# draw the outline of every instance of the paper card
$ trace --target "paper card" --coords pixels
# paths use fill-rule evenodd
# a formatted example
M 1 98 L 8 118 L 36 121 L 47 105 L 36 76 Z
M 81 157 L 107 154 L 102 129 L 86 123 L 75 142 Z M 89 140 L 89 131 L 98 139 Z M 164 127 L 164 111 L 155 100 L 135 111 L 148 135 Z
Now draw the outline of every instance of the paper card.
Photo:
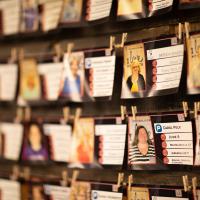
M 149 192 L 148 188 L 138 187 L 131 187 L 130 191 L 128 191 L 128 199 L 131 200 L 149 200 Z
M 9 180 L 1 179 L 0 180 L 0 192 L 1 190 L 0 194 L 1 200 L 21 200 L 21 193 L 20 184 L 18 182 Z
M 65 187 L 52 185 L 44 185 L 44 190 L 45 196 L 46 196 L 52 200 L 64 200 L 69 199 L 71 190 L 69 187 Z
M 64 67 L 63 63 L 44 63 L 38 65 L 38 71 L 41 78 L 42 82 L 43 95 L 45 99 L 50 100 L 57 100 L 59 95 L 61 85 L 61 81 Z
M 48 153 L 47 142 L 47 138 L 44 136 L 42 127 L 38 124 L 34 123 L 32 123 L 24 126 L 24 139 L 22 153 L 22 160 L 37 161 L 44 161 L 48 160 Z
M 90 200 L 91 198 L 91 186 L 89 182 L 82 182 L 76 181 L 72 186 L 70 196 L 70 200 L 74 200 L 78 199 L 85 200 Z
M 88 21 L 92 21 L 102 19 L 110 16 L 111 9 L 112 5 L 112 0 L 89 0 L 87 1 L 86 16 L 86 20 Z
M 81 118 L 75 123 L 74 127 L 72 139 L 71 152 L 71 159 L 70 159 L 72 163 L 89 164 L 93 163 L 94 157 L 94 119 L 92 118 Z
M 40 81 L 39 76 L 37 69 L 37 64 L 35 60 L 33 59 L 25 59 L 20 62 L 20 96 L 25 100 L 39 100 L 41 95 Z
M 11 101 L 15 99 L 17 85 L 18 73 L 18 66 L 15 64 L 0 64 L 0 100 L 7 101 Z M 13 81 L 10 81 L 11 80 Z
M 200 92 L 200 82 L 198 74 L 199 74 L 200 70 L 200 34 L 196 34 L 198 35 L 193 35 L 188 39 L 187 40 L 187 56 L 188 64 L 187 71 L 187 90 L 189 94 L 199 94 Z
M 128 154 L 128 163 L 130 167 L 134 166 L 136 164 L 155 164 L 156 162 L 155 144 L 154 139 L 153 131 L 150 116 L 140 116 L 142 117 L 137 117 L 135 121 L 131 118 L 129 118 L 129 125 Z
M 71 140 L 72 134 L 71 126 L 67 125 L 49 124 L 44 124 L 44 132 L 49 138 L 51 159 L 58 162 L 69 162 L 69 161 L 71 146 L 72 138 Z
M 4 158 L 10 160 L 19 160 L 20 155 L 21 151 L 23 136 L 23 127 L 21 124 L 5 123 L 0 123 L 0 132 L 3 137 L 3 147 L 4 145 L 3 156 Z
M 193 165 L 193 140 L 192 125 L 191 121 L 179 121 L 179 119 L 178 115 L 167 115 L 163 116 L 151 116 L 151 118 L 154 129 L 156 144 L 156 149 L 157 159 L 164 164 L 181 165 Z
M 125 145 L 126 133 L 127 126 L 124 124 L 116 124 L 114 123 L 115 119 L 113 118 L 114 121 L 112 123 L 111 119 L 103 119 L 103 120 L 102 124 L 98 123 L 98 119 L 95 120 L 96 125 L 95 126 L 95 154 L 97 158 L 99 163 L 102 165 L 121 165 L 123 164 L 124 154 Z
M 64 0 L 63 7 L 62 11 L 61 18 L 60 22 L 63 23 L 70 23 L 79 22 L 81 19 L 82 12 L 83 0 Z
M 2 10 L 2 13 L 3 33 L 5 35 L 15 34 L 19 32 L 20 18 L 20 5 L 18 1 L 16 0 L 2 0 L 4 1 L 0 1 L 0 10 Z
M 82 98 L 84 94 L 84 53 L 82 52 L 74 52 L 69 55 L 67 54 L 64 55 L 64 70 L 63 70 L 61 86 L 61 91 L 60 95 L 62 98 L 66 98 L 73 101 L 78 101 L 76 102 L 82 101 Z
M 122 193 L 114 192 L 102 191 L 96 190 L 92 190 L 92 193 L 91 194 L 92 198 L 90 199 L 95 200 L 122 200 L 123 193 L 122 195 Z
M 142 18 L 149 17 L 156 15 L 162 14 L 168 12 L 172 9 L 173 1 L 174 0 L 170 0 L 152 1 L 135 0 L 129 1 L 131 0 L 118 0 L 118 7 L 117 14 L 120 19 L 126 19 L 126 20 Z
M 22 8 L 21 25 L 21 31 L 23 32 L 27 32 L 34 31 L 38 30 L 39 26 L 39 18 L 38 5 L 36 0 L 21 0 Z
M 48 31 L 57 28 L 59 21 L 62 9 L 63 4 L 63 0 L 55 0 L 57 1 L 51 0 L 39 0 L 39 5 L 40 5 L 42 10 L 41 17 L 41 22 L 43 31 Z
M 105 98 L 111 99 L 113 91 L 114 80 L 115 68 L 115 61 L 116 57 L 114 53 L 113 53 L 107 49 L 105 50 L 98 50 L 85 52 L 85 74 L 88 85 L 89 92 L 88 95 L 89 95 L 91 100 L 96 100 L 93 98 L 107 97 Z
M 125 99 L 130 98 L 139 98 L 146 97 L 157 96 L 176 93 L 178 90 L 182 73 L 183 61 L 184 48 L 183 44 L 178 44 L 177 38 L 170 38 L 166 39 L 142 43 L 128 45 L 124 47 L 124 71 L 122 85 L 121 98 Z

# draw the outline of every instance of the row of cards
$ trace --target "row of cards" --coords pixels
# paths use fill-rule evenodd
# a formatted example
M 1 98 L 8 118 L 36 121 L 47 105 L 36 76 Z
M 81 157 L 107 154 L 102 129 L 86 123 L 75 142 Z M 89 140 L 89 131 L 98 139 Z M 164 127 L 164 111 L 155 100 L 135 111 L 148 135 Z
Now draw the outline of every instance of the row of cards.
M 71 24 L 73 23 L 82 22 L 82 18 L 86 21 L 94 21 L 109 18 L 113 2 L 112 0 L 89 0 L 85 1 L 81 0 L 16 0 L 2 0 L 0 3 L 0 29 L 2 33 L 6 35 L 10 34 L 14 34 L 18 32 L 26 32 L 35 31 L 39 29 L 46 31 L 57 28 L 59 24 Z M 120 19 L 134 19 L 148 17 L 161 14 L 168 12 L 172 9 L 173 4 L 173 0 L 150 1 L 136 0 L 118 0 L 118 4 L 117 15 Z M 194 7 L 200 4 L 198 0 L 180 0 L 180 4 L 182 8 L 189 7 Z
M 114 84 L 118 84 L 116 88 L 121 88 L 122 83 L 121 99 L 135 98 L 139 98 L 155 96 L 171 94 L 178 92 L 182 72 L 184 57 L 184 45 L 178 41 L 176 37 L 153 41 L 127 44 L 124 46 L 124 57 L 123 78 L 121 83 L 116 79 L 115 75 L 118 70 L 118 64 L 114 50 L 106 49 L 100 49 L 74 52 L 64 54 L 63 62 L 55 63 L 43 63 L 37 64 L 36 59 L 24 59 L 19 62 L 20 71 L 19 90 L 18 98 L 27 101 L 42 100 L 56 101 L 54 100 L 63 99 L 74 102 L 78 102 L 104 100 L 111 100 L 113 93 Z M 196 34 L 187 39 L 187 58 L 188 62 L 187 79 L 187 88 L 189 94 L 200 94 L 200 80 L 199 73 L 200 58 L 199 53 L 200 35 Z M 18 76 L 18 69 L 16 64 L 0 64 L 0 100 L 9 101 L 14 100 L 16 96 Z
M 199 200 L 200 196 L 200 190 L 197 190 L 195 195 L 189 192 L 184 192 L 183 189 L 177 188 L 172 189 L 168 188 L 150 187 L 152 188 L 144 187 L 131 187 L 128 189 L 127 196 L 125 196 L 125 188 L 116 189 L 116 185 L 112 184 L 99 183 L 87 182 L 76 181 L 71 187 L 66 187 L 58 185 L 46 184 L 39 183 L 37 184 L 31 184 L 25 183 L 20 185 L 20 183 L 15 181 L 0 179 L 0 196 L 2 200 L 25 200 L 29 199 L 34 200 L 73 200 L 77 199 L 86 200 L 120 200 L 124 199 L 133 200 L 192 200 L 194 199 Z
M 0 137 L 1 157 L 4 159 L 17 160 L 21 157 L 22 161 L 44 161 L 51 160 L 57 162 L 62 162 L 69 163 L 69 167 L 95 167 L 99 168 L 106 167 L 114 167 L 121 168 L 124 162 L 129 169 L 141 169 L 146 166 L 152 166 L 153 168 L 162 167 L 166 167 L 169 165 L 200 165 L 200 114 L 196 120 L 196 127 L 193 127 L 191 120 L 185 120 L 184 115 L 180 114 L 159 115 L 153 115 L 137 116 L 135 121 L 130 116 L 128 119 L 128 124 L 119 117 L 97 118 L 81 118 L 75 122 L 72 132 L 72 124 L 63 125 L 56 123 L 44 123 L 46 124 L 32 123 L 19 124 L 13 123 L 0 123 L 0 129 L 1 133 Z

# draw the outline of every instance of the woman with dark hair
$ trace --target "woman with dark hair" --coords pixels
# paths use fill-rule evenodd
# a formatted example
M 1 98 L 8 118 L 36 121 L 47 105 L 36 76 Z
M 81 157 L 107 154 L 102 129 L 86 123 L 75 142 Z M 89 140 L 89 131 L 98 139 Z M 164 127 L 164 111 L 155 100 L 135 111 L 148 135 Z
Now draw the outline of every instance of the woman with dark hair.
M 150 162 L 152 158 L 155 158 L 155 151 L 154 146 L 151 141 L 149 137 L 149 134 L 147 130 L 144 126 L 137 126 L 135 133 L 135 137 L 133 143 L 129 144 L 131 145 L 129 149 L 129 162 L 134 163 L 143 163 Z
M 44 140 L 41 129 L 39 127 L 37 124 L 31 124 L 29 128 L 28 134 L 26 138 L 25 144 L 23 150 L 22 159 L 25 160 L 33 160 L 40 161 L 47 160 L 48 158 L 48 153 L 46 147 L 44 143 Z

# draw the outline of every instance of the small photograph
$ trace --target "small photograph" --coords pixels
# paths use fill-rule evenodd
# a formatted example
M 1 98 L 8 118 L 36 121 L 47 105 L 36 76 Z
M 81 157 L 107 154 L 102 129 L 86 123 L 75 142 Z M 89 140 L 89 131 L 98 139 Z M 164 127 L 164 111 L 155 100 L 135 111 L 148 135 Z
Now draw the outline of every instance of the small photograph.
M 39 17 L 38 8 L 36 0 L 22 0 L 22 19 L 21 30 L 26 32 L 35 31 L 38 29 L 39 25 Z
M 127 46 L 124 47 L 124 70 L 122 86 L 122 98 L 132 98 L 132 94 L 133 95 L 137 93 L 145 91 L 146 87 L 146 67 L 145 62 L 144 47 L 143 43 L 138 43 L 140 44 L 136 44 Z
M 142 13 L 143 9 L 143 0 L 118 0 L 118 16 L 123 15 L 128 15 Z
M 90 164 L 93 162 L 94 158 L 94 119 L 90 118 L 83 118 L 78 120 L 74 128 L 72 139 L 72 146 L 71 155 L 71 159 L 70 159 L 72 163 L 89 164 Z
M 129 121 L 129 136 L 128 161 L 130 165 L 137 164 L 155 164 L 156 161 L 155 156 L 155 148 L 154 144 L 153 131 L 151 122 L 150 117 L 146 117 L 142 118 L 135 120 L 135 121 L 130 118 Z
M 65 54 L 64 59 L 64 67 L 61 86 L 61 92 L 60 96 L 66 98 L 68 98 L 75 101 L 81 101 L 82 98 L 84 93 L 84 56 L 83 52 L 78 52 L 74 53 L 69 54 L 71 55 Z
M 64 0 L 63 9 L 61 17 L 61 23 L 65 23 L 76 22 L 80 21 L 82 12 L 82 8 L 83 0 Z
M 39 161 L 43 161 L 48 160 L 48 153 L 47 142 L 45 136 L 43 135 L 43 131 L 41 127 L 36 123 L 32 123 L 27 127 L 25 129 L 25 135 L 22 154 L 22 160 Z

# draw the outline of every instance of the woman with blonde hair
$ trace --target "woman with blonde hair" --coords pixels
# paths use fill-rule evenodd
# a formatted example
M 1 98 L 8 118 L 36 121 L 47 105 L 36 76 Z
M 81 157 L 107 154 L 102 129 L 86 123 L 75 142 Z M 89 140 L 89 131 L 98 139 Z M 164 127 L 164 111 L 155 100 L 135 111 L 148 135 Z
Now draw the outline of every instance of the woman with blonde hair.
M 128 77 L 127 81 L 127 85 L 131 92 L 133 93 L 138 92 L 142 90 L 145 90 L 145 83 L 144 78 L 142 74 L 140 74 L 140 70 L 141 66 L 140 62 L 138 60 L 134 60 L 131 65 L 131 72 L 132 74 Z

